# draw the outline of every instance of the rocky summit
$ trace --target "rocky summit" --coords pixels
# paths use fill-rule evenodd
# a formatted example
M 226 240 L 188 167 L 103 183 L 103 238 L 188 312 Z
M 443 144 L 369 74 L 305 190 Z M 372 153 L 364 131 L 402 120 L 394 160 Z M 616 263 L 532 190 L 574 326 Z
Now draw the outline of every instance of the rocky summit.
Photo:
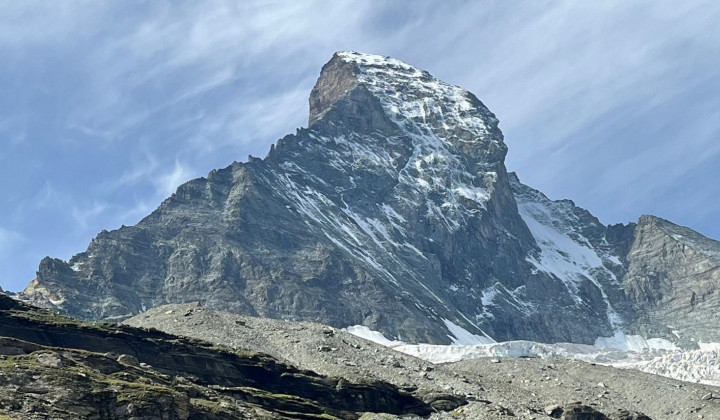
M 516 339 L 626 346 L 630 337 L 663 338 L 691 348 L 698 341 L 719 341 L 717 288 L 720 283 L 720 244 L 692 231 L 651 216 L 642 216 L 637 224 L 607 226 L 569 200 L 554 201 L 524 184 L 504 167 L 506 148 L 496 117 L 474 95 L 396 59 L 341 51 L 325 65 L 310 95 L 309 126 L 279 140 L 264 159 L 251 158 L 185 184 L 137 225 L 99 233 L 86 250 L 65 261 L 46 257 L 40 264 L 37 275 L 20 298 L 87 320 L 120 320 L 162 304 L 200 301 L 205 307 L 270 318 L 315 321 L 338 327 L 361 325 L 406 342 L 452 343 L 486 343 Z

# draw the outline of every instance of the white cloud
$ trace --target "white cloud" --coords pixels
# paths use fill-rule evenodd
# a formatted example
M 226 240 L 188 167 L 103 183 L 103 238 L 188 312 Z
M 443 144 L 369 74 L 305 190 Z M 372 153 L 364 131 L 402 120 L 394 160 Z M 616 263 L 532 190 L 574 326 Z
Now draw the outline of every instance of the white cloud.
M 4 254 L 15 245 L 21 242 L 25 242 L 26 240 L 20 233 L 9 230 L 0 226 L 0 256 L 4 256 Z
M 145 201 L 140 201 L 135 203 L 132 207 L 123 213 L 119 216 L 120 220 L 124 221 L 129 224 L 133 224 L 149 214 L 154 210 L 156 206 L 152 206 Z
M 269 149 L 271 143 L 283 136 L 292 132 L 297 128 L 306 125 L 308 112 L 307 97 L 313 82 L 307 81 L 303 88 L 262 96 L 258 92 L 258 98 L 249 103 L 239 102 L 230 104 L 217 112 L 205 115 L 192 122 L 194 134 L 186 139 L 189 149 L 202 154 L 210 154 L 222 149 L 231 151 L 236 159 L 241 159 L 250 154 L 263 157 Z
M 117 178 L 106 181 L 102 184 L 101 189 L 112 191 L 122 187 L 131 187 L 139 183 L 151 181 L 154 176 L 156 176 L 157 172 L 160 167 L 160 163 L 155 155 L 142 145 L 142 149 L 138 156 L 133 156 L 130 161 L 130 168 L 126 170 Z
M 182 163 L 176 160 L 174 167 L 171 171 L 159 176 L 155 181 L 156 195 L 163 197 L 167 197 L 174 193 L 178 186 L 187 181 L 193 178 L 193 171 Z
M 91 223 L 109 208 L 109 203 L 99 201 L 95 201 L 86 206 L 73 206 L 72 211 L 72 215 L 78 226 L 83 230 L 88 228 Z
M 249 82 L 250 89 L 259 90 L 255 83 L 264 81 L 266 92 L 276 81 L 286 79 L 297 85 L 296 77 L 309 71 L 316 75 L 318 65 L 329 57 L 336 39 L 362 37 L 362 21 L 372 8 L 366 2 L 354 3 L 352 8 L 345 2 L 248 2 L 209 1 L 186 3 L 183 8 L 164 2 L 154 2 L 135 23 L 119 30 L 112 25 L 108 31 L 112 36 L 98 39 L 81 59 L 88 73 L 87 88 L 95 93 L 89 105 L 74 110 L 72 126 L 90 132 L 105 133 L 112 130 L 114 139 L 167 108 L 214 90 L 239 79 Z M 149 92 L 140 99 L 148 102 L 139 107 L 132 92 Z M 238 100 L 247 103 L 255 99 L 240 90 Z M 164 97 L 153 97 L 151 92 L 156 89 L 163 91 Z M 286 89 L 276 85 L 274 95 Z
M 98 2 L 83 0 L 78 0 L 71 2 L 49 2 L 28 0 L 20 2 L 9 0 L 2 0 L 0 4 L 0 46 L 20 49 L 45 44 L 61 44 L 69 39 L 79 35 L 84 36 L 96 29 L 98 24 L 103 21 L 103 6 Z
M 36 208 L 50 208 L 56 206 L 62 202 L 62 198 L 59 194 L 55 189 L 49 180 L 46 180 L 43 186 L 35 195 L 32 200 L 33 206 Z

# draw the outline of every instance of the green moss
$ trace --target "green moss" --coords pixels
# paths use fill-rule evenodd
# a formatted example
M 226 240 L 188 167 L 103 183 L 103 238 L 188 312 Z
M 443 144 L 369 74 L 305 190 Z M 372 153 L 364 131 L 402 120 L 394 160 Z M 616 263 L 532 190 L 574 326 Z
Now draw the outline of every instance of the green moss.
M 150 332 L 110 324 L 88 323 L 47 311 L 11 309 L 0 311 L 2 316 L 14 318 L 11 324 L 17 336 L 28 341 L 12 338 L 1 338 L 11 352 L 27 352 L 28 354 L 0 358 L 0 371 L 17 380 L 18 384 L 28 382 L 30 377 L 41 376 L 44 382 L 54 388 L 69 390 L 69 400 L 81 401 L 79 407 L 109 409 L 117 402 L 129 402 L 155 413 L 159 407 L 176 406 L 179 399 L 186 401 L 190 398 L 191 405 L 199 414 L 206 413 L 208 418 L 233 416 L 246 407 L 255 407 L 292 418 L 325 420 L 336 419 L 332 414 L 345 413 L 335 406 L 354 407 L 353 401 L 344 401 L 345 394 L 334 395 L 337 379 L 325 377 L 290 366 L 268 355 L 247 350 L 235 350 L 222 346 L 180 338 L 157 332 Z M 119 353 L 132 348 L 139 357 L 143 356 L 158 368 L 141 368 L 119 363 L 105 356 L 103 352 Z M 251 384 L 264 384 L 271 391 L 247 387 L 227 388 L 222 386 L 210 387 L 231 405 L 202 398 L 204 385 Z M 61 358 L 63 364 L 56 366 L 38 361 L 38 355 L 51 352 Z M 40 402 L 42 413 L 54 413 L 71 405 L 57 403 L 57 407 Z M 153 358 L 156 352 L 170 353 L 171 357 Z M 176 380 L 176 376 L 195 378 L 197 382 Z M 362 393 L 369 385 L 357 384 L 356 388 Z M 51 347 L 57 343 L 63 343 L 71 348 Z M 73 412 L 63 418 L 77 418 Z M 228 380 L 222 378 L 227 371 Z
M 397 417 L 386 414 L 380 413 L 365 413 L 357 420 L 392 420 L 397 418 Z
M 314 401 L 305 399 L 294 395 L 278 393 L 274 393 L 250 387 L 236 387 L 232 388 L 225 388 L 223 391 L 251 404 L 260 406 L 266 409 L 270 408 L 277 413 L 293 418 L 310 419 L 336 419 L 337 417 L 328 414 L 326 409 Z
M 190 401 L 191 405 L 198 407 L 204 410 L 204 411 L 208 411 L 214 414 L 221 413 L 223 411 L 220 406 L 220 402 L 211 401 L 203 399 L 195 398 L 191 398 Z
M 78 320 L 67 316 L 61 315 L 45 310 L 34 310 L 30 311 L 16 310 L 12 310 L 7 312 L 12 316 L 18 318 L 22 318 L 44 324 L 59 326 L 63 326 L 70 325 L 81 328 L 86 328 L 99 329 L 94 326 L 103 324 L 94 324 Z
M 141 382 L 130 382 L 119 380 L 104 379 L 101 383 L 109 386 L 113 385 L 122 387 L 130 391 L 135 391 L 155 393 L 165 393 L 169 394 L 176 393 L 170 388 L 165 386 L 159 385 L 149 384 Z
M 278 410 L 277 413 L 293 418 L 312 420 L 338 420 L 338 417 L 323 413 L 317 414 L 306 413 L 287 411 Z

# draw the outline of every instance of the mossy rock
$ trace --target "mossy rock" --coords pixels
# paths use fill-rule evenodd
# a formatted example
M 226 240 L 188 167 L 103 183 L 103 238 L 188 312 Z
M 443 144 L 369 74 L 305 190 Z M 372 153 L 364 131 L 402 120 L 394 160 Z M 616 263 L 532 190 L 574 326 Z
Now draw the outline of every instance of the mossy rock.
M 430 413 L 430 406 L 386 383 L 374 382 L 355 384 L 343 381 L 343 387 L 337 387 L 342 379 L 326 377 L 288 365 L 268 355 L 247 351 L 235 351 L 201 341 L 185 339 L 160 332 L 110 324 L 88 323 L 0 298 L 0 330 L 5 337 L 0 337 L 0 369 L 3 373 L 4 386 L 0 387 L 0 411 L 23 418 L 109 419 L 147 416 L 168 419 L 294 418 L 299 419 L 357 419 L 360 412 L 371 411 L 426 415 Z M 122 354 L 137 358 L 137 366 L 119 363 L 117 359 Z

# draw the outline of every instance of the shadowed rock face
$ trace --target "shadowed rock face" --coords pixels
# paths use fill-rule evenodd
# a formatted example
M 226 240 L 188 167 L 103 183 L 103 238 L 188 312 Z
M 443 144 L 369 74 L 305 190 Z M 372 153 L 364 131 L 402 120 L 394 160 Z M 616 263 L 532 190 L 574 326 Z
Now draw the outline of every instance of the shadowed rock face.
M 201 341 L 184 339 L 159 332 L 115 325 L 92 325 L 21 305 L 0 294 L 0 371 L 3 377 L 0 392 L 0 411 L 24 414 L 24 419 L 57 414 L 63 418 L 153 418 L 176 419 L 201 418 L 264 418 L 262 412 L 297 418 L 328 418 L 322 415 L 351 419 L 358 418 L 357 412 L 373 412 L 430 414 L 430 406 L 386 383 L 374 381 L 351 383 L 341 378 L 329 378 L 295 368 L 266 355 L 248 352 L 234 353 Z
M 123 319 L 160 304 L 200 301 L 207 306 L 239 313 L 277 318 L 311 320 L 340 327 L 362 324 L 393 338 L 417 342 L 446 343 L 463 335 L 466 341 L 525 339 L 548 342 L 564 341 L 590 343 L 600 336 L 612 336 L 617 329 L 633 329 L 637 318 L 645 317 L 641 325 L 654 325 L 653 313 L 636 311 L 636 301 L 623 292 L 634 225 L 606 227 L 586 211 L 565 200 L 555 201 L 524 185 L 504 168 L 506 150 L 496 117 L 471 93 L 433 78 L 430 74 L 389 57 L 339 52 L 324 67 L 310 98 L 309 127 L 277 141 L 266 158 L 239 162 L 182 185 L 159 208 L 136 225 L 98 234 L 86 250 L 66 262 L 46 257 L 40 264 L 38 275 L 23 293 L 25 300 L 85 319 Z

